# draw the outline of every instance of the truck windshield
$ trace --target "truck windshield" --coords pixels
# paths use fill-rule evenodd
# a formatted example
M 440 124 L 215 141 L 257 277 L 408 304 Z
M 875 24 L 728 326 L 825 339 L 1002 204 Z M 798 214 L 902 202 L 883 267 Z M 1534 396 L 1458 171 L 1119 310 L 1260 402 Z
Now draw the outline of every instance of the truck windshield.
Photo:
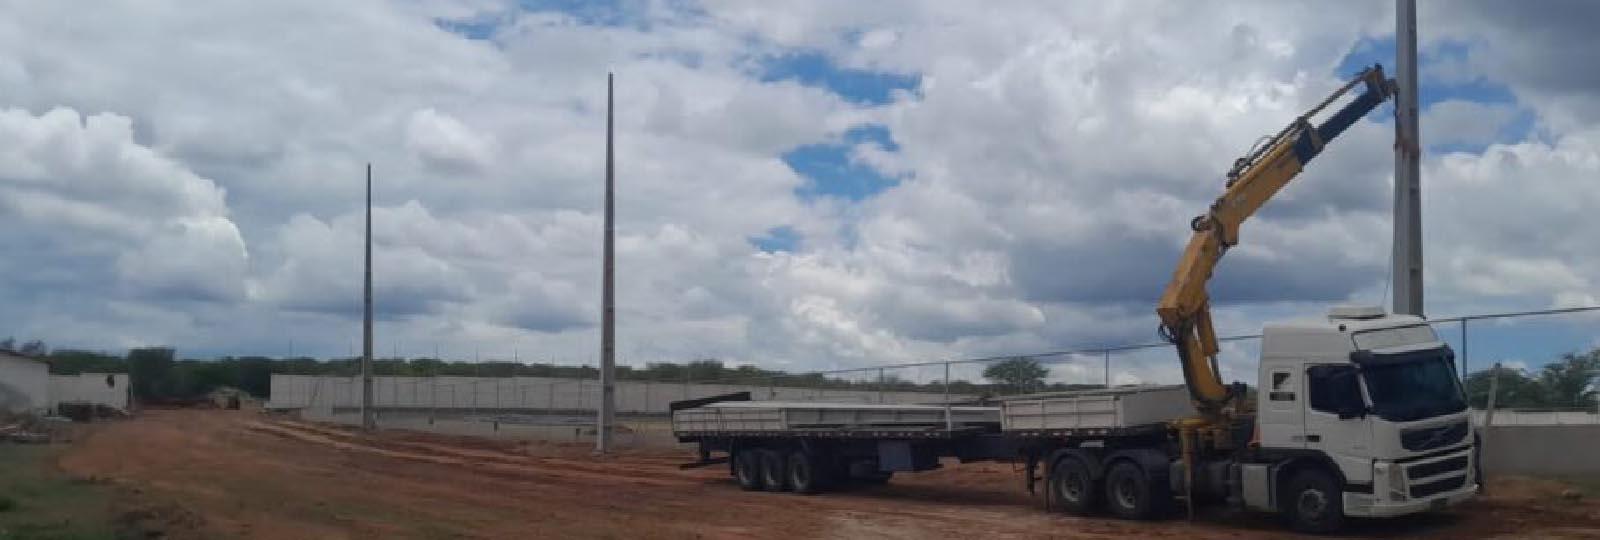
M 1361 369 L 1376 414 L 1381 418 L 1392 421 L 1411 421 L 1440 415 L 1460 412 L 1467 407 L 1448 359 L 1442 355 L 1399 362 L 1365 365 Z

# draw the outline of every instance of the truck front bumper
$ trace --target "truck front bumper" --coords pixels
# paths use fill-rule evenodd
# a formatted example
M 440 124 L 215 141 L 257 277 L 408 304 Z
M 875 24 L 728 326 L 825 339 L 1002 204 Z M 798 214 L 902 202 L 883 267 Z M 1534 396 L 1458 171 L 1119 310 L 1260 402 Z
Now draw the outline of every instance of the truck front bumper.
M 1469 483 L 1454 491 L 1437 494 L 1430 497 L 1400 501 L 1377 500 L 1373 494 L 1351 493 L 1347 492 L 1343 494 L 1345 515 L 1360 517 L 1387 517 L 1405 515 L 1443 509 L 1463 502 L 1475 496 L 1478 487 L 1476 483 Z

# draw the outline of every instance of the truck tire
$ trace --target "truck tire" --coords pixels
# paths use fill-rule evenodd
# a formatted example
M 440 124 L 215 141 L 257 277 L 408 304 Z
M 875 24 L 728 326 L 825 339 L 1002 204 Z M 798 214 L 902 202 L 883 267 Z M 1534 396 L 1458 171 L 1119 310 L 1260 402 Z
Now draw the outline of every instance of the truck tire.
M 1153 482 L 1141 467 L 1130 461 L 1118 461 L 1111 468 L 1105 478 L 1106 505 L 1113 514 L 1124 519 L 1146 520 L 1158 517 L 1171 501 L 1171 496 L 1164 482 Z
M 1342 528 L 1344 519 L 1342 503 L 1342 489 L 1334 476 L 1320 468 L 1308 468 L 1293 473 L 1285 487 L 1279 504 L 1291 528 L 1297 531 L 1316 534 L 1332 533 Z
M 764 490 L 775 492 L 785 491 L 789 488 L 787 470 L 787 463 L 784 454 L 776 450 L 764 449 L 759 451 L 760 457 L 760 476 Z
M 827 483 L 827 472 L 813 453 L 805 450 L 796 450 L 788 455 L 787 472 L 789 486 L 795 493 L 804 494 L 814 494 L 823 490 Z
M 1058 460 L 1052 468 L 1048 486 L 1053 500 L 1067 513 L 1077 515 L 1090 515 L 1100 508 L 1102 489 L 1093 478 L 1090 470 L 1084 462 L 1075 458 L 1068 457 Z
M 761 477 L 761 451 L 757 449 L 741 449 L 734 455 L 734 476 L 741 489 L 748 491 L 762 490 L 764 484 Z

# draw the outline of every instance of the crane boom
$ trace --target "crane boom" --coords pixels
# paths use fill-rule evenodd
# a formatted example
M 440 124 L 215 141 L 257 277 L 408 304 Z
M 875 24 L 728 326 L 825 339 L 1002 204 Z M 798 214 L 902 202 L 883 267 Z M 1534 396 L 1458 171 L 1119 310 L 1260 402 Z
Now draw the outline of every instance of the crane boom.
M 1364 116 L 1393 95 L 1395 89 L 1392 81 L 1385 79 L 1381 65 L 1375 65 L 1364 70 L 1318 105 L 1236 161 L 1229 172 L 1225 191 L 1210 207 L 1207 213 L 1191 220 L 1193 234 L 1157 307 L 1163 336 L 1177 347 L 1186 384 L 1197 409 L 1206 416 L 1219 412 L 1238 392 L 1223 382 L 1215 361 L 1219 348 L 1210 313 L 1206 284 L 1224 253 L 1238 241 L 1239 226 L 1303 170 L 1304 166 L 1331 141 Z M 1363 86 L 1365 91 L 1315 127 L 1309 120 L 1357 86 Z

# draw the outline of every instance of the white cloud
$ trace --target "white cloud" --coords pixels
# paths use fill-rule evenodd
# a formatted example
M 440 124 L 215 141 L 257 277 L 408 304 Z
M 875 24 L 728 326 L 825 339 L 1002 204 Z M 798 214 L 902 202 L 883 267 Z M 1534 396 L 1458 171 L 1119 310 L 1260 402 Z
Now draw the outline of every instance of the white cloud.
M 476 132 L 453 117 L 430 108 L 424 108 L 412 114 L 406 130 L 406 145 L 426 166 L 446 173 L 453 172 L 475 173 L 481 172 L 489 166 L 497 149 L 493 138 Z
M 1434 104 L 1426 109 L 1421 116 L 1418 126 L 1425 126 L 1425 132 L 1421 134 L 1424 142 L 1429 145 L 1472 144 L 1482 144 L 1498 141 L 1501 132 L 1516 114 L 1515 108 L 1508 104 L 1486 103 L 1461 100 L 1449 100 Z
M 1221 190 L 1223 170 L 1262 135 L 1274 132 L 1341 82 L 1335 67 L 1359 39 L 1388 33 L 1390 10 L 1383 3 L 1106 5 L 1017 2 L 1002 7 L 908 2 L 708 3 L 686 10 L 651 2 L 607 26 L 573 14 L 523 12 L 506 2 L 418 4 L 223 1 L 159 13 L 138 2 L 109 3 L 89 12 L 54 3 L 12 4 L 0 23 L 0 219 L 12 227 L 2 246 L 83 270 L 53 275 L 0 262 L 8 289 L 115 294 L 119 308 L 100 312 L 52 303 L 0 318 L 0 323 L 67 337 L 73 327 L 94 328 L 108 346 L 164 340 L 200 352 L 281 353 L 290 338 L 301 353 L 344 354 L 359 330 L 363 163 L 376 163 L 375 222 L 380 350 L 469 352 L 584 362 L 596 352 L 605 71 L 617 72 L 619 349 L 625 359 L 674 360 L 705 356 L 798 369 L 1021 352 L 1154 339 L 1152 305 L 1188 235 L 1187 222 Z M 1435 313 L 1593 301 L 1599 276 L 1588 236 L 1599 200 L 1594 119 L 1570 113 L 1571 79 L 1510 81 L 1517 72 L 1500 57 L 1533 58 L 1539 45 L 1500 40 L 1493 20 L 1461 17 L 1438 30 L 1475 48 L 1450 71 L 1513 85 L 1518 101 L 1504 106 L 1449 100 L 1428 111 L 1426 140 L 1486 149 L 1428 158 L 1424 172 L 1431 304 Z M 1254 332 L 1264 318 L 1322 312 L 1326 303 L 1375 297 L 1387 276 L 1392 128 L 1363 121 L 1332 146 L 1243 232 L 1244 242 L 1223 262 L 1215 288 L 1223 333 Z M 806 183 L 780 157 L 799 145 L 838 142 L 850 127 L 881 123 L 900 149 L 857 144 L 847 157 L 900 181 L 866 201 L 800 200 L 793 191 Z M 794 80 L 763 80 L 762 61 L 795 53 L 821 53 L 838 67 L 918 76 L 920 87 L 873 106 Z M 1175 374 L 1168 350 L 1153 348 L 1113 370 L 1116 380 L 1168 381 Z M 803 236 L 798 253 L 764 254 L 748 242 L 782 225 Z M 1534 113 L 1539 137 L 1511 144 L 1490 144 L 1514 112 Z M 436 18 L 495 24 L 488 40 L 467 39 L 438 28 Z M 1231 378 L 1248 379 L 1250 350 L 1229 347 L 1222 364 Z M 173 298 L 204 300 L 205 307 L 166 305 Z

